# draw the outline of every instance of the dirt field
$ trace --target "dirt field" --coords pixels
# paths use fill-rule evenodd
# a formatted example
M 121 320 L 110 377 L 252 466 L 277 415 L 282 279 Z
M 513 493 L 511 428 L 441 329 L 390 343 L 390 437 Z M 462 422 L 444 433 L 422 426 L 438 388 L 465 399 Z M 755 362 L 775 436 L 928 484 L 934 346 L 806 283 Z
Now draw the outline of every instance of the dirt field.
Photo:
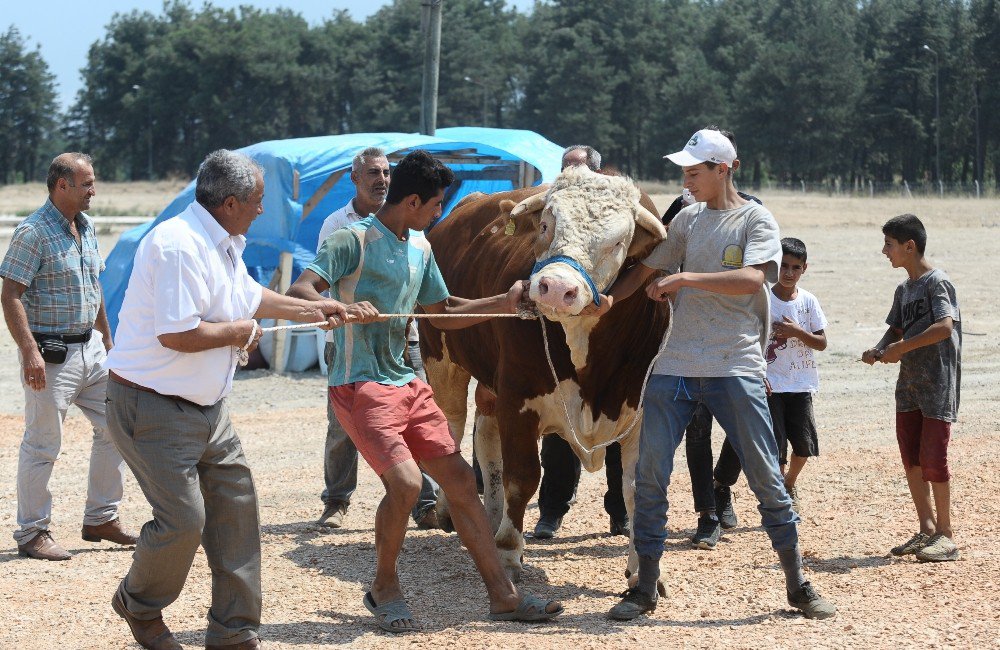
M 611 623 L 604 616 L 624 587 L 625 539 L 606 536 L 607 518 L 601 507 L 603 472 L 584 477 L 576 503 L 555 540 L 527 544 L 524 588 L 563 600 L 567 611 L 556 623 L 537 625 L 488 623 L 485 593 L 455 535 L 411 530 L 402 559 L 402 578 L 414 611 L 429 631 L 398 639 L 379 632 L 360 601 L 373 572 L 372 520 L 382 486 L 365 466 L 345 528 L 335 531 L 312 524 L 319 513 L 325 416 L 322 378 L 314 374 L 278 377 L 260 371 L 240 375 L 230 401 L 259 489 L 262 526 L 265 606 L 261 634 L 267 647 L 310 648 L 332 644 L 363 648 L 431 647 L 568 648 L 1000 647 L 995 598 L 1000 591 L 1000 561 L 996 542 L 1000 529 L 1000 412 L 995 405 L 1000 374 L 1000 343 L 988 320 L 1000 270 L 1000 260 L 991 254 L 1000 233 L 1000 200 L 963 200 L 841 199 L 787 194 L 763 197 L 787 235 L 803 238 L 810 250 L 809 267 L 802 284 L 818 296 L 828 316 L 830 347 L 820 357 L 822 386 L 815 403 L 823 456 L 808 465 L 800 482 L 804 505 L 800 534 L 810 580 L 841 609 L 837 619 L 811 622 L 791 612 L 784 600 L 782 577 L 744 481 L 736 486 L 736 507 L 741 526 L 727 533 L 715 551 L 692 551 L 688 539 L 696 525 L 685 462 L 679 457 L 671 493 L 674 505 L 663 569 L 669 592 L 653 616 L 631 624 Z M 880 255 L 882 221 L 904 211 L 918 214 L 929 228 L 929 259 L 952 275 L 963 311 L 964 332 L 962 404 L 952 443 L 954 517 L 962 561 L 931 566 L 889 557 L 888 550 L 916 528 L 894 440 L 892 391 L 896 366 L 867 367 L 855 359 L 880 336 L 894 286 L 904 277 Z M 135 648 L 127 628 L 108 606 L 115 587 L 129 566 L 130 552 L 79 540 L 89 443 L 87 425 L 78 411 L 71 412 L 51 487 L 55 497 L 53 535 L 76 555 L 70 562 L 48 563 L 18 558 L 10 533 L 15 525 L 15 473 L 23 420 L 16 354 L 6 329 L 0 336 L 0 528 L 9 537 L 0 547 L 0 647 Z M 202 647 L 209 596 L 209 570 L 200 552 L 180 599 L 165 611 L 165 619 L 187 648 Z M 137 528 L 151 513 L 130 476 L 121 518 Z M 538 512 L 533 507 L 525 524 L 533 526 Z
M 121 183 L 105 183 L 98 177 L 96 194 L 92 201 L 91 214 L 106 216 L 156 216 L 187 183 L 187 181 L 168 181 Z M 0 215 L 28 215 L 40 206 L 46 194 L 44 183 L 30 183 L 17 185 L 0 185 Z

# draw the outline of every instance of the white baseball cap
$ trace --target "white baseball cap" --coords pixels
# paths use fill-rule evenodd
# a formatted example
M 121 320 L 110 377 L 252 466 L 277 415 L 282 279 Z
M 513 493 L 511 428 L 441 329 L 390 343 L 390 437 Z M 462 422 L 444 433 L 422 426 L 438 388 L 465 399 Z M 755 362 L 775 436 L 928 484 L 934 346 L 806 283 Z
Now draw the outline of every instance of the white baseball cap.
M 680 166 L 691 166 L 706 162 L 710 162 L 718 164 L 724 163 L 731 167 L 737 156 L 735 148 L 728 138 L 718 131 L 709 129 L 702 129 L 693 135 L 681 151 L 663 157 Z

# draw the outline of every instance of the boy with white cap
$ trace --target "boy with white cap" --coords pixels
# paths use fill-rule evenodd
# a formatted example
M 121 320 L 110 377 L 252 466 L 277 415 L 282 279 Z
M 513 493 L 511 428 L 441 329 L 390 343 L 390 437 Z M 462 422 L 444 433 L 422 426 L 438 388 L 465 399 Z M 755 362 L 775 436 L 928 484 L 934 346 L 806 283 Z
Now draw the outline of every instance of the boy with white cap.
M 657 302 L 673 297 L 673 328 L 667 346 L 654 367 L 643 403 L 643 418 L 636 475 L 634 541 L 640 560 L 637 582 L 610 612 L 612 619 L 629 620 L 656 609 L 659 564 L 667 534 L 667 493 L 676 449 L 697 406 L 704 403 L 716 417 L 738 455 L 749 484 L 759 501 L 762 523 L 778 555 L 785 575 L 788 603 L 810 618 L 832 618 L 836 607 L 818 595 L 803 575 L 797 535 L 798 516 L 784 487 L 765 392 L 766 367 L 762 347 L 769 320 L 766 281 L 776 281 L 782 255 L 777 223 L 766 207 L 740 197 L 731 179 L 737 152 L 728 138 L 716 129 L 703 129 L 694 134 L 682 151 L 665 157 L 684 169 L 684 185 L 698 202 L 678 212 L 665 239 L 645 260 L 622 275 L 602 302 L 609 308 L 617 301 L 630 295 L 659 270 L 669 273 L 648 284 L 646 294 Z

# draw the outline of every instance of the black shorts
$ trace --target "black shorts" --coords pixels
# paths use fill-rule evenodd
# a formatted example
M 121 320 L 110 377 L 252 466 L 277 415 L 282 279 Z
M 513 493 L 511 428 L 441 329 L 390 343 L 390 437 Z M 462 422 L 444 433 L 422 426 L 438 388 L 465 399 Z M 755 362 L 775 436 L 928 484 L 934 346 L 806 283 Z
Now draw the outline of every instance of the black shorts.
M 767 398 L 775 435 L 778 445 L 780 464 L 787 464 L 787 443 L 791 444 L 794 455 L 801 457 L 811 457 L 819 455 L 817 431 L 812 406 L 812 393 L 773 393 Z

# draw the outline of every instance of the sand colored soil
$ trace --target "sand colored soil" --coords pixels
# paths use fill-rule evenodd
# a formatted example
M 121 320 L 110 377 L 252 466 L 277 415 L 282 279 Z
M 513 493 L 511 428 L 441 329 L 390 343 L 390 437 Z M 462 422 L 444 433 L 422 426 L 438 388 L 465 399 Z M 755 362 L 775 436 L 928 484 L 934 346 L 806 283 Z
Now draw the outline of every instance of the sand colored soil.
M 716 551 L 692 551 L 688 539 L 696 525 L 682 448 L 671 488 L 672 514 L 663 568 L 669 594 L 652 616 L 630 624 L 611 623 L 604 616 L 624 587 L 625 539 L 605 535 L 608 520 L 602 509 L 603 472 L 584 476 L 577 500 L 555 540 L 527 543 L 524 588 L 564 601 L 567 611 L 557 623 L 534 625 L 487 622 L 485 592 L 457 536 L 411 529 L 401 562 L 402 580 L 416 614 L 429 631 L 399 639 L 379 632 L 360 601 L 374 568 L 372 523 L 382 486 L 366 466 L 343 530 L 331 530 L 312 523 L 321 511 L 322 451 L 325 428 L 324 381 L 315 374 L 277 376 L 261 371 L 240 374 L 229 402 L 258 486 L 262 524 L 264 608 L 261 636 L 269 648 L 359 647 L 582 648 L 1000 647 L 995 598 L 1000 589 L 1000 562 L 996 542 L 1000 529 L 1000 411 L 995 407 L 1000 381 L 1000 344 L 991 320 L 1000 262 L 994 253 L 1000 225 L 1000 200 L 958 200 L 846 199 L 786 194 L 764 197 L 786 234 L 804 239 L 811 252 L 803 285 L 819 297 L 830 321 L 828 351 L 819 355 L 822 386 L 815 402 L 822 456 L 808 464 L 800 482 L 804 508 L 800 534 L 810 580 L 841 609 L 835 620 L 807 622 L 785 604 L 782 577 L 745 481 L 735 487 L 739 527 L 726 533 Z M 857 363 L 861 351 L 879 338 L 894 286 L 904 277 L 880 255 L 882 221 L 904 211 L 922 216 L 930 231 L 929 258 L 950 274 L 958 289 L 965 329 L 962 405 L 951 448 L 955 526 L 962 560 L 934 566 L 890 557 L 887 551 L 917 528 L 896 451 L 893 424 L 893 389 L 896 367 Z M 80 540 L 90 434 L 85 418 L 74 409 L 67 420 L 63 446 L 50 486 L 54 496 L 53 535 L 75 554 L 70 562 L 49 563 L 19 558 L 9 532 L 15 527 L 15 474 L 23 421 L 17 354 L 5 329 L 0 334 L 0 525 L 8 536 L 0 548 L 0 647 L 135 648 L 125 624 L 109 608 L 110 596 L 129 566 L 131 552 Z M 181 597 L 164 614 L 185 647 L 202 647 L 211 581 L 205 557 L 199 552 Z M 151 516 L 148 506 L 130 475 L 121 517 L 136 528 Z M 525 523 L 533 527 L 538 511 L 532 507 Z

